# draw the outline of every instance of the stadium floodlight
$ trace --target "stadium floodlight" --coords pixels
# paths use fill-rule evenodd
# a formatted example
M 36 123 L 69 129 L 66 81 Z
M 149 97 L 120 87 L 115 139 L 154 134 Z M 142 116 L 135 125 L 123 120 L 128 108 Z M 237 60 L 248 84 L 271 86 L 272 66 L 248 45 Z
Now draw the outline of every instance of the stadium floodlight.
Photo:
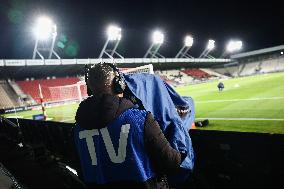
M 232 52 L 238 51 L 241 50 L 242 46 L 242 41 L 236 41 L 230 40 L 232 41 L 229 41 L 226 47 L 226 51 L 231 53 Z
M 103 47 L 103 48 L 100 53 L 99 58 L 103 58 L 104 55 L 111 59 L 114 59 L 114 55 L 115 55 L 120 58 L 123 58 L 116 50 L 118 46 L 122 36 L 122 29 L 119 27 L 115 25 L 111 25 L 109 26 L 108 26 L 106 31 L 107 35 L 107 39 Z M 109 45 L 111 45 L 110 42 L 114 42 L 114 46 L 112 48 L 108 48 Z
M 192 47 L 193 43 L 193 37 L 189 35 L 187 35 L 184 40 L 185 46 L 188 47 Z
M 37 39 L 40 40 L 46 40 L 52 36 L 50 35 L 57 35 L 57 29 L 55 24 L 54 24 L 50 18 L 43 16 L 44 17 L 39 17 L 37 21 L 36 25 L 34 29 L 34 33 Z
M 207 45 L 207 49 L 210 51 L 214 49 L 215 47 L 215 41 L 211 39 L 210 38 Z
M 144 58 L 150 57 L 151 58 L 165 58 L 165 57 L 161 55 L 158 51 L 163 43 L 164 41 L 164 35 L 161 31 L 157 30 L 152 33 L 152 43 L 150 47 L 148 49 L 144 56 Z
M 59 60 L 60 58 L 56 52 L 54 51 L 54 47 L 57 35 L 57 27 L 50 18 L 49 18 L 45 16 L 42 16 L 37 19 L 36 24 L 33 30 L 36 40 L 34 49 L 33 54 L 33 59 L 35 59 L 37 54 L 38 55 L 39 55 L 41 59 L 45 59 L 44 58 L 43 54 L 40 53 L 40 51 L 49 51 L 48 56 L 49 60 L 54 54 Z M 49 40 L 52 39 L 52 41 L 49 47 L 38 48 L 39 44 L 38 43 L 42 41 L 47 41 Z
M 215 47 L 215 41 L 211 39 L 209 39 L 205 50 L 200 54 L 199 58 L 207 58 L 214 59 L 214 57 L 209 54 L 211 50 L 212 51 Z
M 158 31 L 154 31 L 152 37 L 153 43 L 156 44 L 162 44 L 164 41 L 164 34 L 160 31 L 156 30 Z
M 192 36 L 191 35 L 187 35 L 186 37 L 185 35 L 184 41 L 184 45 L 179 51 L 176 55 L 175 58 L 193 58 L 192 56 L 187 53 L 192 46 L 194 41 Z
M 121 38 L 121 28 L 114 25 L 110 25 L 107 29 L 107 32 L 108 40 L 113 41 L 122 39 Z

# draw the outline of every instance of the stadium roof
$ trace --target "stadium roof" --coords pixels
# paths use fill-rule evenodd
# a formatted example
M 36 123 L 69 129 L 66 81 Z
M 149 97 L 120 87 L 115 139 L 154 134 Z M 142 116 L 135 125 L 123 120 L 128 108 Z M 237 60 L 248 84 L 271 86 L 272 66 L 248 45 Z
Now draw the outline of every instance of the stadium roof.
M 272 52 L 284 50 L 284 45 L 279 45 L 281 46 L 278 46 L 267 48 L 262 49 L 248 52 L 242 53 L 231 55 L 231 59 L 236 59 L 243 58 L 251 56 L 259 55 L 261 54 L 270 53 Z

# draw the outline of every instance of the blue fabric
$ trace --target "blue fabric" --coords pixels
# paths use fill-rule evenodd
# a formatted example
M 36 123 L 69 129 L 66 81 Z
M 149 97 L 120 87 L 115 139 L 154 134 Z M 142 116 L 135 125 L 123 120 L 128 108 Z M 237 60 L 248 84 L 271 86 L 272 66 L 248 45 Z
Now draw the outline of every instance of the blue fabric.
M 124 74 L 124 78 L 131 92 L 139 99 L 140 99 L 143 105 L 146 110 L 152 112 L 155 118 L 158 122 L 162 130 L 172 146 L 174 148 L 182 153 L 186 153 L 186 157 L 182 163 L 180 168 L 187 170 L 192 170 L 194 165 L 194 154 L 191 139 L 188 132 L 191 126 L 194 121 L 195 115 L 194 103 L 192 97 L 182 97 L 174 91 L 174 89 L 166 83 L 158 76 L 151 74 L 139 73 L 141 74 L 125 75 Z M 178 114 L 176 110 L 176 106 L 185 106 L 189 107 L 190 112 L 182 119 Z
M 84 181 L 90 183 L 102 184 L 119 181 L 132 181 L 143 182 L 154 176 L 153 169 L 148 156 L 145 150 L 144 143 L 144 124 L 147 113 L 146 111 L 133 108 L 127 110 L 123 113 L 106 128 L 108 131 L 115 154 L 118 155 L 118 150 L 120 145 L 119 142 L 122 139 L 121 132 L 128 132 L 123 129 L 123 125 L 130 124 L 130 127 L 127 140 L 125 159 L 121 162 L 112 162 L 110 153 L 107 150 L 107 145 L 102 135 L 102 129 L 98 129 L 98 135 L 93 136 L 92 139 L 94 143 L 96 153 L 97 161 L 96 165 L 93 165 L 92 162 L 87 145 L 86 139 L 79 139 L 80 133 L 86 131 L 76 124 L 74 132 L 75 138 L 75 142 L 80 158 Z M 86 130 L 89 131 L 93 130 Z

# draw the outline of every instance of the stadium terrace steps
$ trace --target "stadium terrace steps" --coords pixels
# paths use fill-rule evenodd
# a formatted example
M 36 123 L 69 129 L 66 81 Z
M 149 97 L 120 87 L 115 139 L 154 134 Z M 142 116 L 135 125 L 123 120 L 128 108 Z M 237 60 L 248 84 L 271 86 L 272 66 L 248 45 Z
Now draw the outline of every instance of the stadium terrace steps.
M 216 68 L 213 70 L 221 74 L 228 75 L 228 74 L 235 77 L 240 76 L 247 76 L 262 73 L 268 73 L 275 72 L 284 71 L 284 57 L 282 56 L 283 57 L 272 58 L 264 60 L 251 62 L 242 63 L 237 66 L 227 67 L 220 68 Z
M 245 64 L 245 66 L 243 70 L 240 73 L 241 76 L 251 75 L 259 73 L 268 73 L 272 72 L 283 71 L 284 69 L 284 58 L 278 58 L 276 59 L 271 59 L 255 62 Z
M 78 99 L 78 93 L 77 86 L 69 87 L 65 86 L 77 84 L 80 80 L 79 78 L 75 77 L 68 77 L 66 78 L 47 79 L 43 79 L 28 81 L 16 81 L 16 82 L 20 87 L 23 91 L 24 93 L 29 95 L 38 103 L 40 103 L 39 84 L 41 85 L 43 97 L 44 102 L 57 101 L 69 99 Z M 81 93 L 81 94 L 85 94 L 86 93 L 86 89 L 84 87 L 80 87 Z
M 21 98 L 25 98 L 28 96 L 25 94 L 24 93 L 21 89 L 17 84 L 15 81 L 9 81 L 10 86 L 11 86 L 17 95 Z
M 262 62 L 262 71 L 271 72 L 280 70 L 284 70 L 284 58 L 280 58 L 278 59 L 270 60 L 266 60 Z
M 13 97 L 14 97 L 13 91 L 11 91 L 8 85 L 10 85 L 7 82 L 2 80 L 1 82 L 0 80 L 0 108 L 9 108 L 14 107 L 19 105 L 18 101 L 17 103 L 17 98 L 14 99 Z
M 245 69 L 246 65 L 247 64 L 242 64 L 236 67 L 236 69 L 237 71 L 235 75 L 233 76 L 240 76 L 244 69 Z
M 203 69 L 199 69 L 201 70 L 211 75 L 211 76 L 215 76 L 221 78 L 227 78 L 229 77 L 222 74 L 218 73 L 211 69 L 207 69 L 201 68 Z
M 233 65 L 224 65 L 221 67 L 211 68 L 211 70 L 213 70 L 215 72 L 225 76 L 234 77 L 238 77 L 239 75 L 240 69 L 241 69 L 239 65 L 236 63 Z

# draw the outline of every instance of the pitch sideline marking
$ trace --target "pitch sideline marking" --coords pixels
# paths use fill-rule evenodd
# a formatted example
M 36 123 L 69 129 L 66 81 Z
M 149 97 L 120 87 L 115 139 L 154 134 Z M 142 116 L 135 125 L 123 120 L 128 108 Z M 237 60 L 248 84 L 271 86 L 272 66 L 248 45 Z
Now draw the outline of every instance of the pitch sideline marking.
M 75 117 L 71 118 L 62 120 L 59 121 L 61 122 L 66 122 L 75 120 Z
M 281 118 L 211 118 L 207 117 L 209 118 L 195 118 L 198 120 L 204 119 L 215 120 L 230 120 L 235 121 L 239 120 L 250 121 L 284 121 L 284 117 L 283 119 Z
M 251 101 L 266 100 L 275 100 L 284 99 L 284 97 L 268 97 L 264 98 L 256 98 L 240 99 L 236 99 L 220 100 L 211 100 L 197 101 L 194 102 L 198 103 L 209 103 L 213 102 L 211 103 L 220 102 L 229 102 L 244 101 Z

